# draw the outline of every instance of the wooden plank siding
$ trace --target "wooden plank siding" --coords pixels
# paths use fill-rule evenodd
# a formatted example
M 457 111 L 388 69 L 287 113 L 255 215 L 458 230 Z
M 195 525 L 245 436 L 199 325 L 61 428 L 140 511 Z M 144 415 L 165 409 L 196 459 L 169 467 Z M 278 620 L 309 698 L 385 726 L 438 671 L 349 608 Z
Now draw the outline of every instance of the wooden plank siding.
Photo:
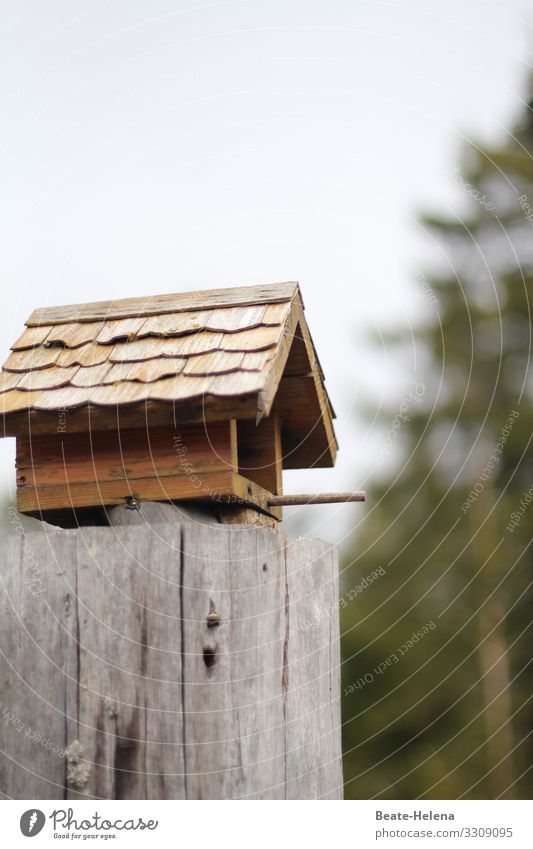
M 188 425 L 178 429 L 161 427 L 150 430 L 141 428 L 57 434 L 17 438 L 16 464 L 17 468 L 17 505 L 21 512 L 122 503 L 129 497 L 138 500 L 167 500 L 209 497 L 211 493 L 232 494 L 232 475 L 237 469 L 236 429 L 234 421 L 201 425 Z
M 264 417 L 259 423 L 244 420 L 237 422 L 238 461 L 240 474 L 256 482 L 273 494 L 282 494 L 282 457 L 281 426 L 280 419 L 275 413 L 268 417 Z
M 271 517 L 281 519 L 283 509 L 269 506 L 271 491 L 264 485 L 273 482 L 261 476 L 249 478 L 239 466 L 237 424 L 235 420 L 176 427 L 141 428 L 40 435 L 17 438 L 17 507 L 20 512 L 38 516 L 49 511 L 68 511 L 78 508 L 96 507 L 146 501 L 202 501 L 253 507 Z M 277 455 L 278 478 L 281 454 Z M 270 426 L 265 422 L 264 434 Z M 275 444 L 279 447 L 279 435 Z

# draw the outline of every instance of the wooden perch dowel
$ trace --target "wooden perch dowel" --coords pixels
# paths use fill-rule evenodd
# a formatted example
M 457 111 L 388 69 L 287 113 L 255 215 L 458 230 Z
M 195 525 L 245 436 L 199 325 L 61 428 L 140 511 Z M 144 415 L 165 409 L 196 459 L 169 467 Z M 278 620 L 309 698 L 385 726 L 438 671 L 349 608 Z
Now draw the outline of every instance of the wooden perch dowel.
M 364 502 L 366 499 L 366 493 L 362 491 L 355 491 L 353 492 L 329 493 L 282 495 L 271 496 L 268 500 L 269 506 L 292 506 L 322 503 L 331 503 Z

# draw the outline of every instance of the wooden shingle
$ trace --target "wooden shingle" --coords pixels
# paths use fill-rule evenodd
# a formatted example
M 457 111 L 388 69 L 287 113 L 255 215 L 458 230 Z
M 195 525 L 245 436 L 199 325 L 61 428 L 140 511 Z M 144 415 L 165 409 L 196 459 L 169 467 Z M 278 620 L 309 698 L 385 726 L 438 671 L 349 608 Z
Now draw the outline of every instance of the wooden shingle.
M 56 325 L 52 326 L 43 344 L 48 347 L 61 342 L 63 347 L 72 348 L 76 348 L 89 342 L 93 342 L 104 327 L 104 322 L 99 321 L 87 323 L 75 322 L 67 324 Z

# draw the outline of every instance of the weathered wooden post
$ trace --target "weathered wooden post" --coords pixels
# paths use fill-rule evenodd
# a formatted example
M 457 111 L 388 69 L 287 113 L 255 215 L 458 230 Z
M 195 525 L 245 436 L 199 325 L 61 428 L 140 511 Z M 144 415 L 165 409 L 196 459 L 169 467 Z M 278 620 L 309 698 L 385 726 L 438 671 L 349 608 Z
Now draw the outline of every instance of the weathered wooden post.
M 306 323 L 297 284 L 283 284 L 36 310 L 4 366 L 1 399 L 5 435 L 17 437 L 17 510 L 42 519 L 29 531 L 13 509 L 9 537 L 2 541 L 0 648 L 0 792 L 11 798 L 61 799 L 338 798 L 342 796 L 339 644 L 336 550 L 320 540 L 289 539 L 277 529 L 282 509 L 282 468 L 333 464 L 336 447 L 329 403 Z

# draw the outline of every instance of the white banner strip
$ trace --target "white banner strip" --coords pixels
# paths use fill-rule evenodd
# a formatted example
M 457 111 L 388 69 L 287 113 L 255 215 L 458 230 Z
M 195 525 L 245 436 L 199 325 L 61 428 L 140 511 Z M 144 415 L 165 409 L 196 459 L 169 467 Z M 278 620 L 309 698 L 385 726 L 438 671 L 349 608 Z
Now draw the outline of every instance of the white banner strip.
M 47 801 L 4 801 L 2 811 L 2 846 L 28 846 L 29 838 L 36 837 L 35 847 L 60 845 L 67 841 L 87 845 L 102 845 L 102 841 L 115 846 L 167 846 L 206 849 L 284 849 L 288 847 L 331 849 L 364 849 L 371 846 L 420 848 L 427 847 L 508 847 L 512 849 L 529 849 L 533 845 L 530 822 L 530 803 L 525 801 L 392 801 L 323 802 L 311 801 L 289 802 L 262 802 L 96 801 L 65 802 Z

